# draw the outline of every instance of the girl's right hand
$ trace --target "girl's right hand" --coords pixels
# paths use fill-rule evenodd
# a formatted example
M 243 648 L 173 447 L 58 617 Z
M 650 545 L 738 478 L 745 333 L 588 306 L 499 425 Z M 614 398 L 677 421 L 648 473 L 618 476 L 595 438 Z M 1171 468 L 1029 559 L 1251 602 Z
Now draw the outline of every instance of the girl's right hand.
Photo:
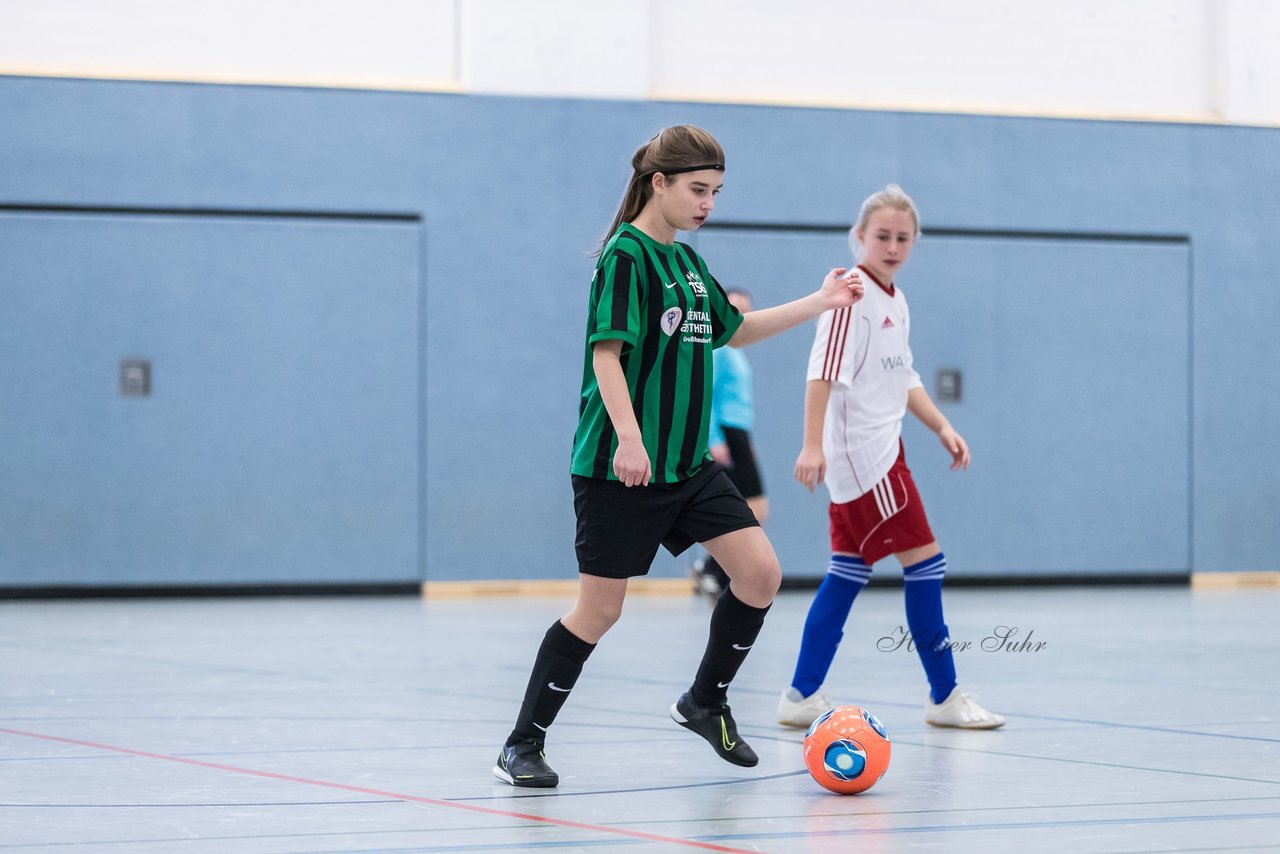
M 864 295 L 864 286 L 857 268 L 850 269 L 841 267 L 830 270 L 826 276 L 819 291 L 827 309 L 838 309 L 850 306 L 862 299 Z
M 825 474 L 825 458 L 820 447 L 805 447 L 801 452 L 797 460 L 795 468 L 795 478 L 812 492 L 818 483 L 824 480 Z
M 649 457 L 641 439 L 621 439 L 614 455 L 613 466 L 614 473 L 625 486 L 630 487 L 638 485 L 647 486 L 651 479 L 652 473 Z

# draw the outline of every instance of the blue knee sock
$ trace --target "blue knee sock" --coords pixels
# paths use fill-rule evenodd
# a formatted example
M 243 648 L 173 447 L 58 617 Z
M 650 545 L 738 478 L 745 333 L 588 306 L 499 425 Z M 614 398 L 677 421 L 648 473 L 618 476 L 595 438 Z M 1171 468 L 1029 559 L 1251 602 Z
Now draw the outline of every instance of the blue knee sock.
M 843 635 L 843 627 L 856 596 L 869 581 L 871 570 L 860 557 L 833 555 L 827 575 L 817 593 L 808 613 L 792 685 L 803 697 L 815 693 L 823 683 Z
M 956 685 L 956 675 L 948 628 L 944 621 L 941 590 L 946 568 L 946 557 L 941 553 L 933 557 L 904 568 L 904 592 L 907 621 L 917 652 L 925 671 L 934 703 L 939 703 L 947 698 Z

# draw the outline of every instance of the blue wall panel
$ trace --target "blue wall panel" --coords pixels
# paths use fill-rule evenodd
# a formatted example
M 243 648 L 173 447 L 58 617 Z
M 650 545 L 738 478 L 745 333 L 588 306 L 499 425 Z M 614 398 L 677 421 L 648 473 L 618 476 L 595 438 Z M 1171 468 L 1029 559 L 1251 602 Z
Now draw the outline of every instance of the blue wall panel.
M 1193 306 L 1195 445 L 1193 456 L 1195 494 L 1193 561 L 1198 571 L 1280 569 L 1280 441 L 1276 438 L 1280 416 L 1280 191 L 1280 131 L 1248 128 L 1197 128 L 1192 136 L 1195 167 L 1192 173 L 1193 196 L 1190 211 L 1196 236 L 1195 273 L 1197 284 Z
M 952 563 L 990 573 L 1177 573 L 1189 567 L 1189 305 L 1188 250 L 1185 245 L 999 238 L 935 238 L 922 243 L 903 278 L 912 305 L 913 349 L 922 378 L 933 393 L 939 367 L 962 369 L 965 386 L 961 403 L 943 406 L 972 447 L 974 462 L 968 473 L 953 473 L 936 439 L 915 421 L 905 435 L 915 451 L 913 465 Z
M 412 580 L 418 576 L 417 227 L 412 224 L 132 215 L 0 214 L 0 303 L 6 308 L 0 346 L 5 365 L 0 391 L 6 411 L 1 423 L 0 584 L 179 584 Z M 122 398 L 117 383 L 118 362 L 129 357 L 152 361 L 152 395 Z
M 939 366 L 963 371 L 962 402 L 940 405 L 970 446 L 975 460 L 969 472 L 950 472 L 950 457 L 910 415 L 905 435 L 909 459 L 939 541 L 950 555 L 954 574 L 1181 572 L 1188 567 L 1188 440 L 1189 434 L 1188 249 L 1183 245 L 990 237 L 925 237 L 899 280 L 910 301 L 915 364 L 932 395 Z M 760 406 L 757 435 L 769 483 L 777 551 L 791 575 L 819 575 L 828 557 L 824 493 L 811 499 L 791 476 L 801 437 L 804 375 L 814 327 L 810 324 L 750 349 Z M 711 227 L 699 234 L 698 245 L 722 283 L 748 286 L 767 304 L 793 297 L 824 274 L 821 258 L 838 264 L 846 237 L 835 231 L 720 230 Z
M 334 260 L 396 284 L 387 290 L 368 287 L 301 308 L 310 335 L 269 310 L 254 320 L 302 347 L 332 336 L 342 343 L 326 366 L 383 379 L 380 418 L 342 426 L 326 415 L 314 432 L 278 439 L 277 453 L 295 459 L 286 476 L 261 467 L 254 489 L 279 492 L 270 532 L 304 529 L 313 512 L 286 510 L 307 483 L 304 460 L 360 460 L 373 435 L 373 464 L 325 482 L 375 528 L 340 520 L 326 542 L 282 533 L 253 574 L 241 569 L 237 540 L 223 529 L 187 529 L 184 577 L 212 580 L 404 578 L 406 560 L 433 579 L 573 577 L 573 524 L 566 469 L 582 360 L 581 331 L 593 251 L 622 191 L 629 153 L 665 123 L 702 123 L 724 140 L 731 164 L 716 221 L 831 225 L 849 221 L 864 194 L 890 180 L 900 181 L 922 203 L 928 227 L 1185 236 L 1191 257 L 1189 341 L 1155 341 L 1192 361 L 1191 391 L 1157 388 L 1140 399 L 1162 411 L 1191 406 L 1190 436 L 1183 418 L 1158 445 L 1189 443 L 1170 471 L 1190 467 L 1191 554 L 1182 569 L 1275 569 L 1280 539 L 1274 508 L 1280 473 L 1267 427 L 1276 421 L 1279 349 L 1271 332 L 1280 316 L 1272 281 L 1280 259 L 1267 230 L 1279 220 L 1272 188 L 1280 171 L 1280 132 L 1269 130 L 803 109 L 18 78 L 0 78 L 0 206 L 19 219 L 33 208 L 53 206 L 341 214 L 336 223 L 387 214 L 413 216 L 422 227 L 388 225 L 347 235 L 383 235 Z M 102 287 L 120 297 L 117 324 L 131 336 L 169 325 L 172 352 L 182 350 L 181 327 L 146 313 L 170 285 L 205 245 L 260 258 L 268 270 L 309 270 L 302 278 L 272 277 L 276 290 L 240 289 L 235 310 L 209 311 L 200 333 L 230 342 L 257 330 L 244 314 L 257 304 L 269 308 L 322 273 L 329 232 L 281 226 L 270 237 L 180 229 L 142 244 L 155 247 L 151 289 L 136 289 L 120 265 Z M 10 310 L 31 297 L 20 282 L 0 281 L 5 317 L 0 357 L 8 365 L 39 349 L 73 296 L 63 266 L 104 253 L 104 239 L 66 231 L 62 257 L 19 255 L 4 269 L 29 275 L 47 266 L 59 289 L 30 321 L 10 321 Z M 71 537 L 64 562 L 39 565 L 0 556 L 9 583 L 152 578 L 121 559 L 158 546 L 139 538 L 104 554 Z M 117 437 L 77 430 L 20 443 L 21 454 L 106 460 Z M 213 463 L 164 461 L 136 494 L 171 499 L 181 477 L 229 490 L 230 474 Z M 338 400 L 306 367 L 267 350 L 239 354 L 243 368 L 263 361 L 279 382 L 291 375 L 313 405 Z M 53 487 L 25 484 L 0 505 L 0 543 L 58 497 Z M 1186 531 L 1148 555 L 1129 554 L 1152 540 L 1114 538 L 1109 548 L 1128 569 L 1174 566 Z M 1070 568 L 974 545 L 961 562 L 973 567 Z M 68 374 L 61 413 L 94 412 L 97 374 Z M 1096 412 L 1045 440 L 1045 447 L 1074 446 L 1090 424 L 1116 426 Z M 79 489 L 111 497 L 122 478 L 89 471 Z M 823 252 L 777 298 L 804 290 L 830 260 Z M 57 527 L 106 525 L 82 500 Z M 916 302 L 938 281 L 922 245 Z M 1178 265 L 1157 252 L 1151 266 L 1117 266 L 1140 277 Z M 1117 359 L 1116 373 L 1141 378 L 1150 358 Z M 155 425 L 158 446 L 182 441 L 180 424 Z M 769 466 L 784 463 L 792 438 L 764 448 Z M 0 469 L 12 475 L 20 457 L 16 446 L 0 447 Z M 1145 474 L 1125 469 L 1105 484 L 1117 492 Z M 1048 249 L 1017 258 L 1042 270 L 1054 261 Z M 1114 342 L 1087 335 L 1081 352 L 1110 352 Z M 1032 355 L 1028 374 L 1054 369 L 1048 354 Z M 25 382 L 6 372 L 0 390 L 6 400 Z M 3 428 L 11 438 L 24 422 L 8 407 Z M 93 358 L 115 364 L 118 347 L 104 344 Z M 969 360 L 995 359 L 998 337 Z M 774 539 L 790 539 L 781 506 Z M 1165 471 L 1143 493 L 1164 495 Z M 194 519 L 206 499 L 191 499 L 185 513 Z M 808 333 L 796 332 L 777 347 L 795 347 Z M 795 511 L 796 524 L 812 524 L 809 509 Z M 266 423 L 285 423 L 286 413 L 263 413 Z M 232 433 L 226 450 L 253 438 Z M 1185 272 L 1169 286 L 1186 295 Z M 770 479 L 782 491 L 786 469 Z M 1091 558 L 1076 569 L 1105 568 Z M 766 343 L 754 357 L 772 359 Z
M 962 227 L 1013 230 L 1056 230 L 1128 234 L 1188 234 L 1191 161 L 1188 126 L 1147 123 L 1102 122 L 933 115 L 904 116 L 902 183 L 915 194 L 931 224 Z

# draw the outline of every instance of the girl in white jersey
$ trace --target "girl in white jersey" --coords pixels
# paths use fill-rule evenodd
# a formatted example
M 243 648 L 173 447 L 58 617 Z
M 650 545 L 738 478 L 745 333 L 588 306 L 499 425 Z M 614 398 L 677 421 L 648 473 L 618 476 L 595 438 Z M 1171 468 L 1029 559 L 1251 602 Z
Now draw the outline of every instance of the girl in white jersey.
M 903 567 L 908 630 L 931 687 L 924 719 L 935 726 L 987 729 L 1002 726 L 1005 718 L 986 709 L 957 687 L 951 644 L 944 618 L 940 593 L 947 562 L 930 529 L 904 456 L 901 435 L 902 420 L 907 409 L 936 434 L 952 458 L 952 469 L 968 469 L 969 447 L 928 396 L 914 367 L 908 342 L 910 318 L 905 298 L 894 282 L 895 274 L 905 263 L 919 234 L 919 216 L 913 201 L 895 184 L 866 198 L 849 238 L 863 277 L 869 279 L 862 302 L 821 315 L 807 375 L 803 449 L 796 463 L 796 478 L 811 490 L 824 481 L 830 494 L 831 564 L 808 614 L 793 682 L 779 700 L 778 719 L 783 725 L 806 726 L 834 705 L 820 690 L 841 639 L 843 627 L 857 593 L 869 582 L 872 564 L 892 553 Z

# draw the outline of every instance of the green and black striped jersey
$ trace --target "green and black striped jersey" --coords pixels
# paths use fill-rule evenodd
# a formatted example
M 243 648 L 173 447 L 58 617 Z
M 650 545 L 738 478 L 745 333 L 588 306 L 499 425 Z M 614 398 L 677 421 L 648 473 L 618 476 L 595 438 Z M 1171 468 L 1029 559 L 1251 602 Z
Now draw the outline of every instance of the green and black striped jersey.
M 616 480 L 612 463 L 618 440 L 600 394 L 592 363 L 593 344 L 606 339 L 622 340 L 621 364 L 653 472 L 652 482 L 671 483 L 689 478 L 707 462 L 712 383 L 712 350 L 728 343 L 743 319 L 692 247 L 679 243 L 669 246 L 656 241 L 625 221 L 601 251 L 592 281 L 579 421 L 574 442 L 571 470 L 575 475 Z

